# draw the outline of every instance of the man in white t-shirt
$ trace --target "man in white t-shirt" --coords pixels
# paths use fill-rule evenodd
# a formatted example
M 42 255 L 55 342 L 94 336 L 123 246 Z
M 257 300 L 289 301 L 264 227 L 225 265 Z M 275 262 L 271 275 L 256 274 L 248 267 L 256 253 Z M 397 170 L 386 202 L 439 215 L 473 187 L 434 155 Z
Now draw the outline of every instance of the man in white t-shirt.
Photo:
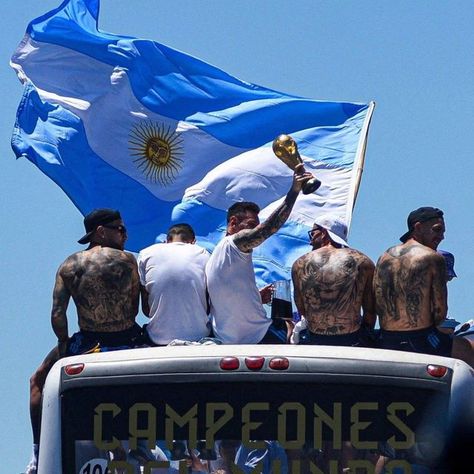
M 216 246 L 206 267 L 207 284 L 211 303 L 211 314 L 213 331 L 216 338 L 225 344 L 266 343 L 276 342 L 269 330 L 272 321 L 268 318 L 262 304 L 269 301 L 271 296 L 269 286 L 259 292 L 256 283 L 252 260 L 252 250 L 277 231 L 287 221 L 297 197 L 303 186 L 313 175 L 304 171 L 301 163 L 295 169 L 292 185 L 284 201 L 268 218 L 265 222 L 260 224 L 258 214 L 260 210 L 257 204 L 250 202 L 238 202 L 231 206 L 227 213 L 227 236 Z
M 196 341 L 209 335 L 210 331 L 206 286 L 205 266 L 209 258 L 207 250 L 195 244 L 195 235 L 191 226 L 187 224 L 177 224 L 168 229 L 167 242 L 153 245 L 142 250 L 138 257 L 138 264 L 142 293 L 142 309 L 145 315 L 150 317 L 150 322 L 145 327 L 145 337 L 151 345 L 166 345 L 175 339 L 190 341 Z

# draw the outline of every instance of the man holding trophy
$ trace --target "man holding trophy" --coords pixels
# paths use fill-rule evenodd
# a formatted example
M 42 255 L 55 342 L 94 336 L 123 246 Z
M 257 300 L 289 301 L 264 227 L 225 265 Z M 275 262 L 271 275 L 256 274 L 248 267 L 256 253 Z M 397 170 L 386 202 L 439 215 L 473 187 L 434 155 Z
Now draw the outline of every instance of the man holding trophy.
M 277 157 L 294 170 L 292 185 L 284 201 L 268 218 L 265 222 L 260 223 L 258 215 L 260 211 L 258 205 L 252 202 L 237 202 L 228 209 L 226 236 L 216 247 L 206 266 L 206 274 L 211 305 L 211 314 L 213 330 L 216 338 L 225 344 L 234 344 L 273 343 L 278 341 L 269 330 L 272 322 L 266 315 L 262 302 L 268 302 L 268 288 L 261 293 L 256 286 L 252 260 L 252 250 L 278 231 L 288 219 L 300 190 L 307 194 L 314 192 L 321 183 L 310 173 L 305 171 L 303 163 L 299 155 L 296 144 L 292 138 L 287 135 L 281 135 L 273 142 L 273 149 Z

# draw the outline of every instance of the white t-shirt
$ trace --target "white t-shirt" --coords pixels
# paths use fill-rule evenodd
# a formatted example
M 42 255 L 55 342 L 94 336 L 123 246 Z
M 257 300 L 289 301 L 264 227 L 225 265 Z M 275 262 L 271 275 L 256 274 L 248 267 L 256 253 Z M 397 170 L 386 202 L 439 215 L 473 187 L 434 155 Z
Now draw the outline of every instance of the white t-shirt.
M 205 267 L 209 257 L 208 251 L 197 245 L 179 242 L 154 244 L 142 250 L 138 257 L 138 267 L 141 283 L 146 289 L 149 295 L 150 321 L 147 327 L 148 334 L 154 343 L 162 345 L 167 344 L 174 339 L 196 341 L 209 335 L 206 294 L 206 284 Z
M 226 236 L 215 248 L 206 267 L 206 273 L 211 304 L 211 312 L 212 324 L 215 336 L 225 344 L 259 343 L 265 335 L 272 320 L 268 318 L 261 302 L 261 297 L 256 284 L 252 260 L 252 253 L 246 253 L 239 250 L 233 240 L 233 236 Z

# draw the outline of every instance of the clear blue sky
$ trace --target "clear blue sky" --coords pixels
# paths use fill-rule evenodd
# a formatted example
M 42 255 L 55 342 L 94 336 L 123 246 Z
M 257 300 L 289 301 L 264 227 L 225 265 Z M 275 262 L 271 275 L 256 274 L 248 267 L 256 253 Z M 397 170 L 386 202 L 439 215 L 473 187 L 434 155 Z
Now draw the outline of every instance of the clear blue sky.
M 474 317 L 472 287 L 474 279 L 473 252 L 474 165 L 472 139 L 474 120 L 474 6 L 472 1 L 394 0 L 325 0 L 207 0 L 102 0 L 100 25 L 103 30 L 153 39 L 203 59 L 242 79 L 293 94 L 319 99 L 377 102 L 369 138 L 364 175 L 354 213 L 349 243 L 375 259 L 405 231 L 407 213 L 422 205 L 432 205 L 445 210 L 447 228 L 446 239 L 440 246 L 455 253 L 457 277 L 449 286 L 449 314 L 461 321 Z M 62 191 L 25 159 L 16 161 L 10 147 L 10 136 L 22 87 L 8 65 L 9 57 L 22 37 L 30 20 L 59 5 L 60 0 L 2 0 L 1 85 L 2 92 L 1 146 L 1 318 L 3 325 L 0 347 L 2 440 L 0 444 L 1 473 L 18 474 L 23 470 L 30 456 L 31 444 L 28 410 L 28 377 L 55 342 L 49 321 L 52 288 L 57 267 L 67 256 L 81 248 L 76 242 L 83 232 L 82 218 Z M 70 305 L 70 331 L 76 330 L 75 313 Z

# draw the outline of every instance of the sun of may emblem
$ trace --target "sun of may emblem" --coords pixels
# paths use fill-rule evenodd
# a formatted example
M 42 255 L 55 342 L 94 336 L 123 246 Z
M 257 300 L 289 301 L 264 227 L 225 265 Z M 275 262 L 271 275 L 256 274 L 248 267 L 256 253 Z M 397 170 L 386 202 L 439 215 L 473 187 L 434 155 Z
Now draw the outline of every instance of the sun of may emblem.
M 176 178 L 182 167 L 183 162 L 181 155 L 183 154 L 181 144 L 183 139 L 174 130 L 161 124 L 148 121 L 136 125 L 130 133 L 129 140 L 129 145 L 130 155 L 137 157 L 132 160 L 149 181 L 154 183 L 158 183 L 165 186 L 171 184 Z

